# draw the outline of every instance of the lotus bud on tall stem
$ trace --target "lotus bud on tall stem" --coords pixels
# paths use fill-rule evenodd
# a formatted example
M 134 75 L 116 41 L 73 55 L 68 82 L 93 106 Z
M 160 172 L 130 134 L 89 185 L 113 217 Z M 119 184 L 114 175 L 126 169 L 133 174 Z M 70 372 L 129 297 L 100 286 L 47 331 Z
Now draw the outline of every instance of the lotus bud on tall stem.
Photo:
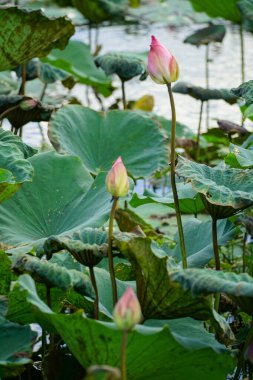
M 122 330 L 122 335 L 120 355 L 121 380 L 127 380 L 126 355 L 127 341 L 129 333 L 135 325 L 141 321 L 142 317 L 141 308 L 138 299 L 135 294 L 132 288 L 130 286 L 120 299 L 115 306 L 113 313 L 113 318 L 115 323 L 120 330 Z
M 166 47 L 162 44 L 153 36 L 152 37 L 148 59 L 148 70 L 151 77 L 157 84 L 166 84 L 168 89 L 170 101 L 172 117 L 171 138 L 171 184 L 173 195 L 176 214 L 179 236 L 182 262 L 183 268 L 187 268 L 187 262 L 185 245 L 183 229 L 180 210 L 175 178 L 176 174 L 175 170 L 176 164 L 176 153 L 175 149 L 176 135 L 176 113 L 174 99 L 171 86 L 171 83 L 176 81 L 179 76 L 179 67 L 175 58 Z
M 113 301 L 114 307 L 117 302 L 117 288 L 114 269 L 113 260 L 112 250 L 113 234 L 113 226 L 115 214 L 117 207 L 119 197 L 123 197 L 126 196 L 129 190 L 129 182 L 126 169 L 121 158 L 119 156 L 108 173 L 106 177 L 106 186 L 107 190 L 112 196 L 112 204 L 109 222 L 108 250 L 108 257 L 109 269 L 112 287 Z

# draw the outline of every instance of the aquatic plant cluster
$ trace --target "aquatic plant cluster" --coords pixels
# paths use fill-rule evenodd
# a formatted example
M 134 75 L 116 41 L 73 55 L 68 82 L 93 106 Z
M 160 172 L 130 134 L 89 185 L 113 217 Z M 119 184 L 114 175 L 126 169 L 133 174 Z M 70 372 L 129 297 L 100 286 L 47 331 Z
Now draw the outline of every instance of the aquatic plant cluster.
M 98 34 L 100 26 L 127 23 L 134 25 L 144 22 L 149 8 L 171 7 L 174 1 L 104 0 L 58 0 L 54 2 L 22 0 L 12 3 L 7 0 L 0 5 L 0 258 L 0 379 L 148 380 L 187 379 L 198 380 L 253 379 L 253 135 L 251 125 L 253 118 L 253 81 L 245 82 L 244 31 L 253 32 L 253 2 L 249 0 L 184 0 L 180 3 L 187 15 L 204 14 L 209 23 L 192 34 L 183 41 L 196 46 L 205 45 L 206 88 L 180 81 L 180 66 L 166 41 L 160 41 L 158 27 L 156 35 L 151 35 L 147 53 L 103 53 Z M 209 44 L 222 44 L 229 21 L 237 26 L 241 44 L 241 84 L 238 88 L 214 89 L 209 86 Z M 143 82 L 149 75 L 152 85 L 166 88 L 167 119 L 154 113 L 154 98 L 148 94 L 135 101 L 128 98 L 126 82 L 138 77 Z M 201 102 L 197 133 L 178 121 L 174 93 L 191 96 Z M 237 105 L 242 122 L 239 126 L 232 120 L 217 120 L 218 126 L 209 126 L 209 104 L 214 99 Z M 26 144 L 22 136 L 23 127 L 40 129 L 43 144 L 37 149 Z M 86 92 L 86 107 L 70 94 L 75 85 Z M 123 95 L 108 107 L 104 106 L 115 90 L 115 75 Z M 72 37 L 81 27 L 88 31 L 89 45 Z M 203 130 L 202 119 L 204 105 L 207 111 L 207 129 Z M 91 96 L 98 102 L 101 111 L 95 111 L 90 105 Z M 45 122 L 48 129 L 48 140 L 44 135 Z

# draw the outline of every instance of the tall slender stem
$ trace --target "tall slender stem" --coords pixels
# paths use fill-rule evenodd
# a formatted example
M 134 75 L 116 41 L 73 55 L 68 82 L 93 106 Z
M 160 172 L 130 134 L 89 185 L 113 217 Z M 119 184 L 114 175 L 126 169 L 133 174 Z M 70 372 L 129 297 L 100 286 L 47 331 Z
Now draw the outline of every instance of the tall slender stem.
M 209 44 L 206 44 L 205 64 L 205 71 L 206 85 L 206 89 L 209 89 Z M 209 126 L 209 103 L 207 100 L 206 105 L 206 127 L 208 130 Z
M 125 330 L 123 332 L 121 344 L 121 362 L 120 366 L 121 370 L 121 380 L 127 380 L 126 362 L 126 350 L 127 344 L 128 332 L 129 331 Z
M 19 92 L 20 95 L 25 95 L 25 91 L 26 79 L 26 63 L 23 63 L 22 66 L 22 79 L 21 86 Z
M 198 129 L 197 136 L 196 147 L 196 151 L 195 160 L 197 161 L 199 157 L 200 147 L 200 142 L 201 126 L 202 122 L 203 106 L 204 102 L 202 100 L 201 103 L 199 117 Z
M 212 232 L 213 248 L 215 259 L 216 270 L 220 270 L 220 263 L 219 250 L 217 236 L 217 219 L 213 218 L 212 219 Z
M 98 320 L 99 318 L 99 297 L 97 285 L 95 276 L 94 269 L 93 267 L 89 267 L 89 270 L 91 282 L 94 289 L 95 294 L 94 309 L 94 319 Z
M 115 275 L 113 261 L 112 249 L 113 233 L 113 226 L 116 208 L 117 208 L 118 199 L 117 197 L 113 197 L 113 201 L 110 215 L 109 224 L 108 248 L 108 257 L 109 269 L 112 287 L 113 302 L 113 306 L 115 306 L 117 302 L 117 288 Z
M 125 83 L 122 79 L 121 82 L 122 94 L 123 108 L 124 110 L 127 109 L 126 99 L 125 88 Z
M 172 117 L 171 138 L 171 184 L 173 195 L 176 214 L 180 243 L 182 263 L 183 268 L 187 268 L 187 261 L 185 245 L 183 229 L 179 204 L 178 196 L 176 186 L 176 180 L 175 178 L 176 174 L 175 170 L 176 166 L 176 153 L 175 149 L 176 145 L 176 113 L 174 99 L 172 91 L 171 84 L 167 84 L 170 100 Z
M 245 79 L 245 62 L 244 45 L 244 39 L 243 26 L 241 22 L 240 27 L 240 38 L 241 54 L 241 75 L 242 83 L 244 83 Z

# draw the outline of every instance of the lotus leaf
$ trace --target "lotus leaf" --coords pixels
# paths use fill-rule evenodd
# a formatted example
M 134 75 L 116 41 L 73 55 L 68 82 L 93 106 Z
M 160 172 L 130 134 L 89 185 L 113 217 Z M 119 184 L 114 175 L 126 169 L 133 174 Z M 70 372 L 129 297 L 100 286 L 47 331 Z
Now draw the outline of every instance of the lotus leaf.
M 242 147 L 232 144 L 231 143 L 229 148 L 230 152 L 227 156 L 226 159 L 226 163 L 232 167 L 237 168 L 242 168 L 246 169 L 247 168 L 253 168 L 253 146 L 251 146 L 251 149 L 246 149 Z
M 47 17 L 39 10 L 27 10 L 15 7 L 8 7 L 0 9 L 0 22 L 1 26 L 0 35 L 0 69 L 1 71 L 10 69 L 35 57 L 42 57 L 47 55 L 52 49 L 56 48 L 63 49 L 66 45 L 70 37 L 75 31 L 74 27 L 70 21 L 66 17 L 54 18 L 51 19 Z
M 179 157 L 176 170 L 177 174 L 188 182 L 191 182 L 193 189 L 203 195 L 202 199 L 205 203 L 206 207 L 216 206 L 213 210 L 209 209 L 212 215 L 218 218 L 225 218 L 232 214 L 248 207 L 253 204 L 253 194 L 252 190 L 253 174 L 253 170 L 243 170 L 224 167 L 216 167 L 212 168 L 205 165 L 196 163 L 182 157 Z
M 28 158 L 32 156 L 36 153 L 37 153 L 37 150 L 31 147 L 23 142 L 22 139 L 17 136 L 14 135 L 11 131 L 5 130 L 2 128 L 0 128 L 0 143 L 6 143 L 14 145 L 23 153 L 24 157 L 24 158 Z
M 253 102 L 253 80 L 250 80 L 250 81 L 243 83 L 238 87 L 236 88 L 231 89 L 231 93 L 235 96 L 239 98 L 241 98 L 245 101 L 245 105 L 248 106 L 252 104 Z
M 0 233 L 0 241 L 9 244 L 18 244 L 26 242 L 30 242 L 32 245 L 39 240 L 43 243 L 44 239 L 50 236 L 65 233 L 80 226 L 100 226 L 107 220 L 110 207 L 110 195 L 106 192 L 104 184 L 105 177 L 102 173 L 94 181 L 82 164 L 79 158 L 73 156 L 56 154 L 55 152 L 47 152 L 35 156 L 29 159 L 35 170 L 35 174 L 33 182 L 25 186 L 10 200 L 1 207 L 0 216 L 0 224 L 2 225 Z
M 10 322 L 1 316 L 0 317 L 0 339 L 1 343 L 0 348 L 0 374 L 1 378 L 12 377 L 18 376 L 23 370 L 25 365 L 31 362 L 30 356 L 32 355 L 32 347 L 33 341 L 36 337 L 36 333 L 31 330 L 30 326 L 22 326 L 15 323 Z
M 237 5 L 240 11 L 242 16 L 243 22 L 245 29 L 251 32 L 253 32 L 253 5 L 251 0 L 241 0 L 237 2 Z
M 146 65 L 142 60 L 137 58 L 134 56 L 127 56 L 114 53 L 107 53 L 107 54 L 97 57 L 95 60 L 97 67 L 101 67 L 107 75 L 117 74 L 122 81 L 127 81 L 131 79 L 136 76 L 140 76 L 140 80 L 145 80 L 148 75 Z
M 173 373 L 178 380 L 184 380 L 186 372 L 190 374 L 189 380 L 202 380 L 204 371 L 206 380 L 213 380 L 213 375 L 218 380 L 222 380 L 231 369 L 233 365 L 233 360 L 224 346 L 215 344 L 215 346 L 206 343 L 207 338 L 205 333 L 191 343 L 191 338 L 187 338 L 183 332 L 175 332 L 167 326 L 159 327 L 137 326 L 134 331 L 130 333 L 127 349 L 128 380 L 138 380 L 159 378 L 159 380 L 167 380 L 169 373 Z M 118 365 L 121 336 L 121 331 L 117 330 L 114 324 L 96 321 L 85 317 L 81 311 L 71 315 L 55 314 L 38 298 L 34 284 L 28 275 L 22 275 L 17 283 L 16 289 L 23 293 L 26 298 L 26 302 L 34 315 L 33 320 L 40 320 L 41 325 L 45 327 L 51 326 L 59 333 L 82 366 L 86 368 L 92 364 L 106 364 L 112 366 Z
M 36 122 L 43 121 L 49 121 L 53 108 L 49 106 L 44 105 L 39 101 L 26 96 L 18 95 L 13 95 L 9 96 L 0 96 L 0 117 L 6 117 L 14 128 L 17 129 L 32 121 Z M 30 100 L 34 105 L 27 107 L 23 105 L 27 102 L 29 103 Z
M 92 286 L 88 275 L 82 273 L 74 269 L 70 270 L 60 266 L 54 263 L 31 256 L 27 254 L 12 255 L 12 268 L 15 273 L 28 273 L 34 276 L 37 281 L 44 283 L 51 287 L 57 287 L 65 291 L 72 288 L 81 294 L 87 296 L 92 297 Z
M 211 0 L 213 1 L 207 0 L 189 0 L 192 4 L 195 11 L 200 12 L 204 12 L 208 14 L 209 16 L 214 17 L 220 17 L 225 19 L 236 23 L 240 23 L 242 18 L 238 8 L 237 5 L 238 0 Z
M 85 3 L 81 0 L 72 0 L 72 3 L 84 16 L 87 19 L 92 23 L 97 24 L 106 21 L 118 20 L 124 18 L 125 13 L 127 5 L 127 0 L 86 0 Z
M 195 86 L 188 83 L 182 82 L 178 82 L 177 84 L 173 86 L 173 92 L 176 93 L 182 94 L 189 95 L 194 98 L 203 102 L 205 101 L 214 100 L 223 100 L 230 104 L 234 104 L 237 100 L 237 96 L 229 90 L 227 89 L 209 89 L 203 88 L 199 86 Z
M 248 131 L 244 127 L 230 121 L 226 120 L 218 120 L 217 123 L 220 129 L 222 130 L 229 135 L 239 134 L 241 136 L 247 135 Z
M 207 27 L 200 29 L 199 29 L 189 36 L 184 40 L 184 43 L 188 43 L 196 46 L 205 45 L 206 45 L 213 42 L 222 42 L 224 38 L 226 31 L 225 26 L 216 24 L 216 25 L 211 24 Z
M 52 236 L 47 239 L 44 244 L 44 252 L 48 254 L 59 251 L 65 249 L 69 251 L 75 258 L 79 262 L 87 266 L 93 266 L 98 264 L 107 253 L 107 247 L 108 233 L 100 229 L 85 228 L 77 231 L 70 235 L 56 236 Z
M 185 290 L 191 290 L 193 296 L 198 296 L 213 293 L 221 292 L 226 294 L 233 299 L 235 303 L 239 305 L 242 310 L 251 315 L 253 315 L 253 305 L 252 301 L 253 293 L 253 278 L 249 275 L 245 273 L 241 274 L 237 274 L 232 272 L 217 271 L 206 269 L 188 269 L 184 270 L 176 271 L 171 276 L 172 280 L 181 284 Z
M 102 115 L 96 111 L 80 106 L 66 106 L 59 110 L 52 118 L 49 128 L 49 138 L 56 150 L 60 152 L 67 152 L 73 154 L 78 155 L 87 169 L 92 173 L 96 174 L 102 171 L 108 171 L 116 159 L 121 156 L 128 171 L 135 177 L 148 176 L 159 170 L 164 169 L 168 165 L 167 160 L 168 154 L 167 143 L 166 139 L 155 122 L 150 119 L 129 111 L 112 111 Z
M 58 68 L 63 70 L 69 73 L 81 83 L 88 85 L 93 86 L 97 91 L 105 96 L 109 96 L 112 92 L 112 88 L 111 81 L 102 70 L 97 68 L 95 64 L 88 45 L 80 41 L 70 41 L 67 46 L 63 51 L 54 50 L 49 54 L 47 58 L 43 60 Z

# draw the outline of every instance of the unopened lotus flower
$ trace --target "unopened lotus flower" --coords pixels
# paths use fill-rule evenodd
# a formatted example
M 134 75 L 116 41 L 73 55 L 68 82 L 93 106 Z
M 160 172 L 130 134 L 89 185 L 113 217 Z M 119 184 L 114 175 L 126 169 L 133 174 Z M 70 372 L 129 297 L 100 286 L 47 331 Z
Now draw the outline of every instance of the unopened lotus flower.
M 161 84 L 168 84 L 177 80 L 179 76 L 179 67 L 177 62 L 175 58 L 166 47 L 162 44 L 152 35 L 150 49 L 148 57 L 148 71 L 151 77 L 156 83 Z
M 120 299 L 115 306 L 113 313 L 113 317 L 116 325 L 122 330 L 128 331 L 133 328 L 136 324 L 141 322 L 142 317 L 141 308 L 137 297 L 131 287 L 129 287 Z
M 112 196 L 117 198 L 126 196 L 129 190 L 129 182 L 126 169 L 120 156 L 114 163 L 112 167 L 108 173 L 106 177 L 106 183 L 107 191 L 112 194 Z
M 38 101 L 34 99 L 27 99 L 20 102 L 19 106 L 22 110 L 26 111 L 31 110 L 37 106 L 38 105 Z

